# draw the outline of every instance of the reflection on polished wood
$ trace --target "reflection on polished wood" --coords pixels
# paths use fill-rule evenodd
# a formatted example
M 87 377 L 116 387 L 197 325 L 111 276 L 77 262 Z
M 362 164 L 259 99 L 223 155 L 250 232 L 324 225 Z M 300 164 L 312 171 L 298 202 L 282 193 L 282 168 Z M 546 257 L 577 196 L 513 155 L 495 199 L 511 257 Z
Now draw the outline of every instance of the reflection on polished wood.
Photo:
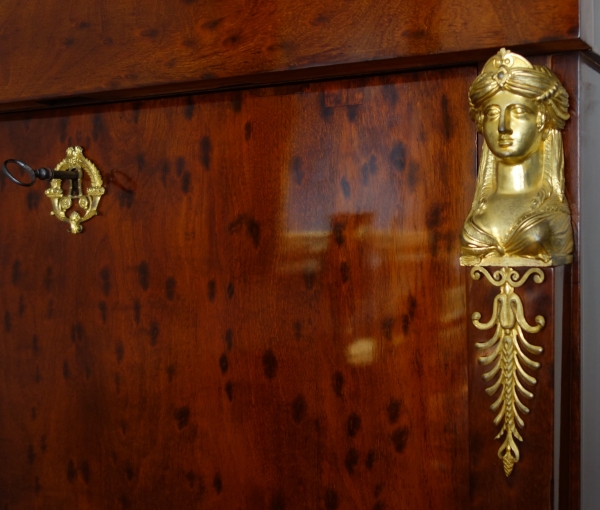
M 23 198 L 7 191 L 8 182 L 1 180 L 0 226 L 2 230 L 0 384 L 0 501 L 10 509 L 181 509 L 212 508 L 252 510 L 426 508 L 463 510 L 469 506 L 469 448 L 465 279 L 457 260 L 460 228 L 473 193 L 475 131 L 464 108 L 464 95 L 475 74 L 474 67 L 361 80 L 143 102 L 6 117 L 0 128 L 4 150 L 38 165 L 67 145 L 81 145 L 103 171 L 106 189 L 102 210 L 84 236 L 59 236 L 49 227 L 41 190 L 28 191 L 26 214 L 13 215 Z

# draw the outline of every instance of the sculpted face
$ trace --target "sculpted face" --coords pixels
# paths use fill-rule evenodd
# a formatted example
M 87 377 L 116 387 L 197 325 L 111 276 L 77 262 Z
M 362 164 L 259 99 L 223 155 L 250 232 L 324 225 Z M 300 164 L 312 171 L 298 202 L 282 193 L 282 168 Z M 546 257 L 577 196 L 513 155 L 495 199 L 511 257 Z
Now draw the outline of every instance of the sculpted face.
M 511 163 L 518 163 L 529 157 L 537 150 L 542 139 L 541 135 L 545 119 L 543 113 L 539 111 L 537 103 L 533 100 L 502 90 L 486 101 L 482 107 L 483 118 L 482 125 L 483 134 L 489 148 L 494 155 Z

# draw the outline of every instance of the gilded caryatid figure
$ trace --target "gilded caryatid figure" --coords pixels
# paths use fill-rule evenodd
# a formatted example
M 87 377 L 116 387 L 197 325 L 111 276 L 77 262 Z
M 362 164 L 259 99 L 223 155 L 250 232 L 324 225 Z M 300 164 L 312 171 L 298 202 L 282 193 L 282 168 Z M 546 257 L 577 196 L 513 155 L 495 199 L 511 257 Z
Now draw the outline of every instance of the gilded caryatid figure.
M 461 265 L 471 266 L 471 276 L 475 281 L 482 277 L 500 289 L 492 304 L 491 316 L 484 319 L 480 311 L 471 315 L 473 325 L 481 331 L 492 330 L 494 335 L 474 345 L 481 352 L 479 363 L 490 368 L 482 377 L 488 384 L 485 392 L 494 399 L 490 409 L 495 413 L 494 424 L 500 429 L 495 437 L 502 442 L 498 451 L 506 476 L 510 476 L 521 457 L 519 443 L 523 441 L 524 418 L 530 411 L 526 401 L 534 398 L 535 372 L 542 364 L 534 358 L 543 354 L 543 348 L 533 344 L 525 335 L 537 334 L 547 323 L 542 315 L 535 316 L 535 324 L 530 324 L 525 317 L 525 305 L 516 289 L 524 285 L 531 275 L 534 283 L 541 284 L 546 274 L 538 267 L 520 271 L 513 269 L 518 266 L 555 266 L 572 262 L 573 238 L 570 214 L 564 191 L 564 160 L 561 131 L 568 119 L 568 94 L 553 72 L 543 66 L 533 65 L 521 56 L 502 49 L 487 62 L 469 89 L 470 114 L 484 140 L 475 196 L 461 234 Z M 502 266 L 490 272 L 483 266 Z
M 474 200 L 461 235 L 461 264 L 469 266 L 554 266 L 572 262 L 573 239 L 569 208 L 564 191 L 564 161 L 561 131 L 569 117 L 567 93 L 554 73 L 544 66 L 533 65 L 521 56 L 503 49 L 486 63 L 481 73 L 474 81 L 469 91 L 470 114 L 484 138 L 481 161 Z

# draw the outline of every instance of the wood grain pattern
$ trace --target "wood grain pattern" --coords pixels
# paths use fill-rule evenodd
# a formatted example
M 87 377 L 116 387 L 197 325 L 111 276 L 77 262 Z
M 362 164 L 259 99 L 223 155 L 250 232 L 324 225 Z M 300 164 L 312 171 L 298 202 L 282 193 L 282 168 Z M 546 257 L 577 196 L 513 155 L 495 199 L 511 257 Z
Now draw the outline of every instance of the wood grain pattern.
M 465 107 L 466 92 L 476 70 L 467 67 L 376 78 L 5 116 L 0 124 L 0 152 L 38 166 L 59 161 L 68 145 L 81 145 L 105 176 L 107 192 L 100 205 L 101 216 L 89 221 L 82 236 L 72 236 L 50 213 L 42 185 L 25 191 L 1 178 L 0 307 L 0 507 L 4 509 L 246 509 L 251 510 L 428 508 L 463 509 L 469 506 L 469 447 L 465 280 L 458 262 L 459 232 L 474 191 L 475 132 Z
M 215 1 L 178 0 L 173 2 L 130 0 L 116 3 L 103 1 L 48 0 L 40 4 L 4 0 L 0 22 L 0 102 L 2 109 L 21 109 L 195 91 L 260 83 L 264 84 L 395 70 L 403 68 L 485 60 L 502 45 L 524 54 L 589 48 L 580 38 L 578 0 L 512 0 L 499 7 L 493 2 L 397 0 L 339 2 L 332 0 L 249 2 L 242 0 Z

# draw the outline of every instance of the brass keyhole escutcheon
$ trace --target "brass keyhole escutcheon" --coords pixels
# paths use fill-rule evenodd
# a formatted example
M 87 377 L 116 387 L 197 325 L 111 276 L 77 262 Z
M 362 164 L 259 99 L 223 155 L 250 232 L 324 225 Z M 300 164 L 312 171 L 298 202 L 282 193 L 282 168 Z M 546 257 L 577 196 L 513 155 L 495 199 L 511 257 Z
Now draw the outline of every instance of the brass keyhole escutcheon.
M 83 149 L 78 146 L 67 148 L 65 158 L 56 166 L 49 188 L 44 192 L 51 200 L 53 209 L 52 214 L 62 221 L 69 223 L 71 233 L 76 234 L 82 232 L 83 228 L 81 224 L 98 214 L 97 209 L 100 199 L 105 192 L 101 175 L 95 165 L 83 155 Z M 62 185 L 61 172 L 72 171 L 78 171 L 78 179 L 69 179 L 68 191 L 65 195 Z M 84 173 L 88 175 L 92 185 L 87 188 L 84 195 L 82 184 Z M 68 212 L 75 203 L 82 210 L 83 214 L 76 210 Z
M 51 214 L 56 216 L 59 220 L 69 223 L 69 231 L 74 234 L 81 233 L 83 229 L 81 224 L 98 214 L 97 209 L 100 199 L 105 192 L 102 178 L 97 168 L 90 160 L 83 156 L 83 149 L 78 146 L 68 148 L 66 157 L 56 166 L 54 170 L 44 167 L 35 170 L 22 161 L 14 159 L 7 159 L 2 166 L 2 171 L 8 179 L 17 185 L 27 187 L 31 186 L 38 180 L 51 180 L 50 186 L 45 193 L 51 200 L 53 209 Z M 23 181 L 16 177 L 8 169 L 9 165 L 20 169 L 22 175 L 30 177 Z M 83 178 L 86 174 L 92 183 L 83 194 Z M 76 204 L 82 213 L 76 210 L 67 215 L 68 210 Z M 68 183 L 66 195 L 63 189 L 62 184 L 65 179 Z

